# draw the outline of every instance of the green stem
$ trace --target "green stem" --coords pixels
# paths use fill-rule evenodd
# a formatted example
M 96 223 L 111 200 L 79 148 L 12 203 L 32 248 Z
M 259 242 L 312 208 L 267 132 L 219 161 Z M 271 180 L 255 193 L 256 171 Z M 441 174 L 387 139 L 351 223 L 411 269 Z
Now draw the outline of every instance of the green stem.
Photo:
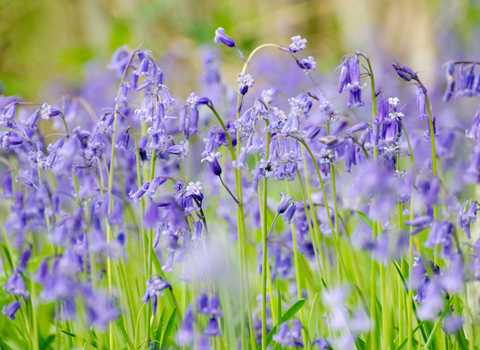
M 339 247 L 339 243 L 335 234 L 334 233 L 335 231 L 330 213 L 330 208 L 328 202 L 328 198 L 326 194 L 325 188 L 318 165 L 314 156 L 312 152 L 306 143 L 302 139 L 297 137 L 293 135 L 288 136 L 297 140 L 302 143 L 302 144 L 308 152 L 310 156 L 315 167 L 320 184 L 325 206 L 326 213 L 328 218 L 329 225 L 334 239 L 334 243 L 338 258 L 340 262 L 339 268 L 343 269 L 344 273 L 347 273 L 345 265 L 343 259 L 342 255 L 340 253 Z M 310 195 L 310 200 L 312 211 L 314 206 Z M 312 215 L 315 224 L 316 219 L 314 214 Z M 307 179 L 307 188 L 309 187 L 308 178 Z M 319 249 L 321 249 L 320 244 L 319 245 Z M 305 156 L 304 159 L 306 161 Z
M 376 300 L 377 299 L 376 292 L 376 264 L 374 256 L 372 251 L 371 258 L 371 274 L 370 278 L 371 288 L 371 298 L 370 302 L 371 312 L 371 316 L 375 324 L 377 319 Z M 372 350 L 377 350 L 377 340 L 378 326 L 375 327 L 371 334 L 372 335 L 371 342 L 371 346 Z M 372 239 L 375 239 L 378 233 L 378 226 L 376 221 L 374 220 L 372 230 Z M 374 146 L 374 161 L 377 162 L 378 156 L 378 148 Z M 371 205 L 375 205 L 375 201 L 374 203 Z
M 312 221 L 314 221 L 313 225 L 317 225 L 316 220 L 311 219 L 311 215 L 308 209 L 307 199 L 299 170 L 296 168 L 297 176 L 301 191 L 303 203 L 304 203 L 304 209 L 308 224 L 309 228 L 309 232 L 311 232 L 312 238 L 312 243 L 320 276 L 322 278 L 323 274 L 323 280 L 328 287 L 328 277 L 326 267 L 326 263 L 323 254 L 318 233 L 316 228 L 312 227 Z M 304 169 L 307 185 L 308 185 L 308 171 L 305 163 Z M 308 187 L 308 193 L 310 194 L 310 188 Z M 312 211 L 314 217 L 316 212 Z M 305 162 L 305 156 L 303 161 Z M 311 198 L 310 195 L 307 197 Z M 318 259 L 320 255 L 320 260 Z
M 339 216 L 338 211 L 336 191 L 335 170 L 333 163 L 330 166 L 331 176 L 333 203 L 334 201 L 334 212 L 335 228 L 335 232 L 332 231 L 332 235 L 337 242 L 337 245 L 340 236 L 339 227 Z M 337 253 L 337 263 L 340 267 L 340 260 L 341 254 L 338 246 Z M 327 120 L 326 125 L 327 135 L 330 136 L 330 124 Z M 338 269 L 338 277 L 340 283 L 342 279 L 341 269 Z
M 298 300 L 302 299 L 302 292 L 300 276 L 301 277 L 300 269 L 300 265 L 297 247 L 295 231 L 295 227 L 293 221 L 291 223 L 292 240 L 294 252 L 295 272 L 296 276 L 297 292 L 297 296 Z M 305 325 L 304 314 L 303 308 L 301 309 L 300 310 L 300 316 L 302 324 L 303 325 Z M 288 181 L 286 181 L 287 193 L 288 196 L 291 196 L 290 186 Z M 305 342 L 308 343 L 308 339 L 305 338 Z
M 265 175 L 263 183 L 263 214 L 262 237 L 262 281 L 262 349 L 265 350 L 267 349 L 267 332 L 266 327 L 267 311 L 266 307 L 267 279 L 267 274 L 268 254 L 267 247 L 268 233 L 267 229 L 268 225 L 268 220 L 267 213 L 268 215 L 267 201 L 268 183 L 268 179 Z M 268 162 L 269 152 L 270 136 L 270 132 L 266 132 L 266 145 L 265 158 Z M 266 121 L 267 131 L 269 124 L 267 119 Z
M 413 283 L 413 238 L 412 234 L 410 234 L 409 241 L 409 260 L 408 264 L 409 268 L 408 272 L 409 276 L 409 284 L 407 302 L 407 327 L 408 335 L 407 350 L 413 350 L 413 307 L 412 303 L 413 297 L 413 291 L 411 287 Z M 409 150 L 409 155 L 411 166 L 412 176 L 414 176 L 415 166 L 414 162 L 413 153 L 407 130 L 404 125 L 402 120 L 401 122 L 407 142 Z M 414 220 L 413 201 L 413 187 L 412 187 L 410 199 L 410 221 Z M 414 226 L 410 226 L 410 233 L 412 232 Z

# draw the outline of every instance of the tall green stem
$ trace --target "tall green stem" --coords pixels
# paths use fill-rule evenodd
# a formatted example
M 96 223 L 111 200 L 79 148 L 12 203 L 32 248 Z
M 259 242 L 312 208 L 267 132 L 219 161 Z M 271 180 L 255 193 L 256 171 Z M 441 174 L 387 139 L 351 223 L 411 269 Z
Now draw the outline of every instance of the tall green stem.
M 409 247 L 409 282 L 408 286 L 407 309 L 407 327 L 408 335 L 407 350 L 413 350 L 413 308 L 412 304 L 413 296 L 413 291 L 411 287 L 413 283 L 413 237 L 411 233 L 413 229 L 413 226 L 410 226 Z M 414 176 L 415 168 L 414 160 L 413 156 L 413 152 L 409 138 L 408 133 L 402 120 L 401 122 L 407 142 L 409 150 L 409 156 L 411 165 L 412 177 Z M 413 186 L 411 192 L 409 210 L 410 208 L 410 221 L 414 220 L 413 199 Z
M 268 228 L 268 220 L 267 213 L 268 215 L 267 201 L 268 179 L 265 174 L 263 185 L 263 215 L 262 238 L 262 296 L 262 349 L 265 350 L 267 349 L 267 333 L 266 326 L 267 312 L 266 308 L 267 278 L 268 250 L 267 252 Z M 266 137 L 266 145 L 265 158 L 268 162 L 269 154 L 270 134 L 267 130 Z M 267 129 L 268 127 L 268 120 L 266 120 Z

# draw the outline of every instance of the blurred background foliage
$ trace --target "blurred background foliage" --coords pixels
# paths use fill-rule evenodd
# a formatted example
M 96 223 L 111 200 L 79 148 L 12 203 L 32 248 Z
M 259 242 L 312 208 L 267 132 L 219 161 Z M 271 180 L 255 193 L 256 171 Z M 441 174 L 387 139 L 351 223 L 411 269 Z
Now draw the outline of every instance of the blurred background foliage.
M 289 44 L 291 36 L 300 35 L 308 39 L 306 54 L 315 56 L 318 71 L 332 72 L 343 54 L 357 48 L 363 49 L 373 58 L 387 56 L 384 64 L 388 64 L 394 56 L 419 70 L 432 71 L 432 66 L 438 66 L 446 59 L 473 58 L 478 52 L 478 25 L 480 18 L 480 2 L 476 0 L 306 0 L 50 0 L 0 0 L 0 83 L 4 94 L 18 94 L 31 101 L 41 96 L 46 83 L 54 81 L 70 86 L 79 86 L 84 78 L 86 63 L 95 58 L 104 68 L 115 48 L 125 43 L 134 49 L 140 45 L 151 50 L 158 57 L 168 57 L 168 61 L 175 62 L 176 71 L 166 73 L 170 76 L 169 84 L 179 82 L 183 86 L 190 86 L 195 83 L 200 64 L 198 47 L 203 44 L 213 44 L 214 30 L 221 25 L 247 55 L 256 46 L 263 43 Z M 222 50 L 223 69 L 228 78 L 235 78 L 242 65 L 232 50 Z M 455 57 L 445 56 L 455 50 Z

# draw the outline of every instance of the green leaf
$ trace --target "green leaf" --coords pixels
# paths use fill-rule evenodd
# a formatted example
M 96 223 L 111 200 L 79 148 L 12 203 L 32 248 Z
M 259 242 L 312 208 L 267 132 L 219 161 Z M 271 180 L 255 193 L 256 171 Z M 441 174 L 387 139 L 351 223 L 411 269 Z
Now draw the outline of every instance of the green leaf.
M 364 350 L 366 347 L 366 342 L 359 338 L 357 338 L 356 343 L 355 341 L 357 349 L 362 350 Z
M 305 302 L 305 299 L 299 299 L 295 304 L 290 307 L 284 315 L 282 315 L 280 324 L 281 324 L 291 319 L 303 306 Z M 267 336 L 267 346 L 271 343 L 273 336 L 276 332 L 278 326 L 274 326 Z M 257 347 L 257 350 L 259 350 L 263 347 L 261 345 Z
M 401 350 L 407 343 L 408 339 L 408 336 L 400 345 L 397 349 L 397 350 Z M 414 329 L 412 333 L 412 338 L 413 336 L 418 329 L 422 326 L 423 322 L 422 320 L 422 322 L 418 324 L 416 328 Z M 413 339 L 414 341 L 416 340 L 414 339 Z
M 277 282 L 277 314 L 278 320 L 281 320 L 282 315 L 281 298 L 280 287 L 280 283 L 278 279 Z
M 318 291 L 313 300 L 309 320 L 308 329 L 309 341 L 313 341 L 314 337 L 318 334 L 318 310 L 317 306 L 319 295 Z
M 60 331 L 65 334 L 71 336 L 69 337 L 77 338 L 77 337 L 85 341 L 85 338 L 81 337 L 79 337 L 73 333 L 63 330 Z M 95 348 L 98 348 L 97 342 L 91 339 L 90 340 L 91 345 Z M 108 350 L 104 345 L 103 349 L 104 349 Z
M 373 229 L 373 221 L 365 214 L 358 210 L 355 210 L 356 212 L 363 221 L 372 229 Z
M 136 348 L 135 347 L 131 341 L 126 330 L 125 329 L 123 322 L 120 319 L 117 323 L 117 325 L 120 329 L 124 337 L 128 344 L 128 347 L 132 349 Z
M 163 321 L 165 314 L 165 307 L 163 307 L 162 312 L 160 316 L 159 325 L 157 328 L 155 336 L 154 346 L 154 350 L 158 350 L 160 349 L 160 345 L 161 337 L 163 329 Z
M 305 302 L 305 299 L 300 299 L 293 305 L 288 309 L 286 313 L 282 316 L 280 324 L 289 320 L 302 308 Z
M 177 311 L 175 307 L 170 317 L 164 333 L 163 336 L 160 348 L 163 348 L 164 345 L 168 340 L 170 336 L 173 331 L 174 327 L 176 323 L 176 313 Z

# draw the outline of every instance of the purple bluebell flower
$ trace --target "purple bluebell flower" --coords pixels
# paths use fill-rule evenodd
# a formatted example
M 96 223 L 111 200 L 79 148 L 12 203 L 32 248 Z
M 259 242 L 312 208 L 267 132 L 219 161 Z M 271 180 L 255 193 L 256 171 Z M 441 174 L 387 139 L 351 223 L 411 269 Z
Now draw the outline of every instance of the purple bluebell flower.
M 210 315 L 214 317 L 219 318 L 223 317 L 223 312 L 221 309 L 220 302 L 219 298 L 217 294 L 214 294 L 210 299 L 208 311 L 208 315 Z
M 313 56 L 308 56 L 308 59 L 303 59 L 299 62 L 300 61 L 297 61 L 297 65 L 303 70 L 304 70 L 305 74 L 308 74 L 308 71 L 315 71 L 316 67 L 316 63 Z
M 353 133 L 358 131 L 362 131 L 369 127 L 367 122 L 361 122 L 347 129 L 346 132 L 349 135 Z
M 53 117 L 58 115 L 61 114 L 61 111 L 46 103 L 44 103 L 41 108 L 40 114 L 41 112 L 41 118 L 47 121 L 50 121 L 52 118 Z
M 283 196 L 282 197 L 279 204 L 278 203 L 277 212 L 280 214 L 286 213 L 285 212 L 293 202 L 293 198 L 289 196 L 284 193 L 279 193 Z
M 203 187 L 201 183 L 202 182 L 190 182 L 187 187 L 184 195 L 185 197 L 192 196 L 201 203 L 202 203 L 204 197 L 203 192 Z
M 29 247 L 25 250 L 24 250 L 22 254 L 19 262 L 16 267 L 16 271 L 20 273 L 25 273 L 27 266 L 27 264 L 30 258 L 31 254 L 31 247 Z
M 429 117 L 427 109 L 426 100 L 425 95 L 421 87 L 416 88 L 416 100 L 420 115 L 419 114 L 419 118 L 422 120 L 426 119 Z
M 467 203 L 468 205 L 469 201 L 465 201 L 458 213 L 457 222 L 459 226 L 460 226 L 465 233 L 468 239 L 472 238 L 471 237 L 470 232 L 470 224 L 475 223 L 476 221 L 477 203 L 478 202 L 474 201 L 471 203 L 468 211 L 466 211 Z
M 394 58 L 394 63 L 392 64 L 393 68 L 397 71 L 397 74 L 403 79 L 407 81 L 416 80 L 418 80 L 418 77 L 416 73 L 409 67 L 405 65 L 400 63 L 395 59 Z
M 159 275 L 153 275 L 147 282 L 147 289 L 145 294 L 142 299 L 143 303 L 148 303 L 151 298 L 152 304 L 153 313 L 155 316 L 157 305 L 157 298 L 163 295 L 163 290 L 168 289 L 172 290 L 172 286 Z
M 115 306 L 114 300 L 105 295 L 103 292 L 97 292 L 87 291 L 85 298 L 85 305 L 86 309 L 87 321 L 90 325 L 95 326 L 103 330 L 105 330 L 110 322 L 112 322 L 117 319 L 120 315 L 119 310 Z
M 225 32 L 223 28 L 219 27 L 215 32 L 215 35 L 214 42 L 219 45 L 223 44 L 224 45 L 228 47 L 234 47 L 237 54 L 242 60 L 246 61 L 246 60 L 243 55 L 241 50 L 235 45 L 235 43 L 232 38 L 225 34 Z
M 334 160 L 334 158 L 333 154 L 331 150 L 326 148 L 322 148 L 321 152 L 316 154 L 319 159 L 319 163 L 323 165 L 329 165 L 333 164 Z
M 299 51 L 303 51 L 306 49 L 306 45 L 307 39 L 303 39 L 299 36 L 295 36 L 291 38 L 292 42 L 289 47 L 289 50 L 291 53 L 295 53 Z
M 413 226 L 414 228 L 410 233 L 413 235 L 423 231 L 432 225 L 433 221 L 433 217 L 428 215 L 424 216 L 421 216 L 416 218 L 411 221 L 407 221 L 406 220 L 405 225 L 409 226 Z
M 446 334 L 454 334 L 458 332 L 463 327 L 464 323 L 463 317 L 459 315 L 446 315 L 443 320 L 443 328 Z
M 16 301 L 4 306 L 2 310 L 2 315 L 3 315 L 13 321 L 15 320 L 15 315 L 16 313 L 19 309 L 21 305 L 20 302 Z
M 194 340 L 194 330 L 193 325 L 194 321 L 193 308 L 191 304 L 187 307 L 182 322 L 177 332 L 176 337 L 176 341 L 179 346 L 187 346 L 192 344 Z
M 5 107 L 3 111 L 0 116 L 0 126 L 6 128 L 15 129 L 17 125 L 15 118 L 17 110 L 17 103 L 14 102 Z
M 136 204 L 140 203 L 141 199 L 148 189 L 150 184 L 149 182 L 145 182 L 136 192 L 131 191 L 129 194 L 129 196 L 133 199 Z
M 251 75 L 249 74 L 245 75 L 244 73 L 240 73 L 238 78 L 236 82 L 240 84 L 239 89 L 239 91 L 241 95 L 245 95 L 248 91 L 249 88 L 252 88 L 255 82 L 255 81 Z
M 189 152 L 189 141 L 187 140 L 183 140 L 185 141 L 181 141 L 178 145 L 173 145 L 168 148 L 168 152 L 171 154 L 177 155 L 178 159 L 181 160 L 187 157 L 187 156 Z
M 27 120 L 24 125 L 25 125 L 26 128 L 33 130 L 37 130 L 37 124 L 40 117 L 40 109 L 37 109 Z
M 222 333 L 219 327 L 218 321 L 216 317 L 211 317 L 208 322 L 205 330 L 204 333 L 205 334 L 209 336 L 220 336 L 223 334 Z
M 162 271 L 167 271 L 165 272 L 171 273 L 173 270 L 173 263 L 175 255 L 175 253 L 174 251 L 170 251 L 167 256 L 165 265 L 162 266 Z
M 425 246 L 432 249 L 439 245 L 441 246 L 441 253 L 442 257 L 446 258 L 450 258 L 453 253 L 453 245 L 452 238 L 454 234 L 453 232 L 454 228 L 453 224 L 447 221 L 435 221 L 429 233 L 428 239 L 425 243 Z
M 272 88 L 271 89 L 265 90 L 262 91 L 261 96 L 262 99 L 265 104 L 270 105 L 271 105 L 274 99 L 274 97 L 280 92 L 276 89 Z
M 35 186 L 32 173 L 30 171 L 26 170 L 20 169 L 18 174 L 15 179 L 17 183 L 20 182 L 24 184 L 25 186 L 29 187 L 33 187 Z
M 202 293 L 201 295 L 197 297 L 197 312 L 200 314 L 205 315 L 209 315 L 209 301 L 208 296 L 206 293 Z
M 11 175 L 11 171 L 6 171 L 3 177 L 3 191 L 2 198 L 11 198 L 14 196 L 13 191 L 13 179 Z
M 446 271 L 440 276 L 440 284 L 443 290 L 444 290 L 450 294 L 461 294 L 464 290 L 466 279 L 465 272 L 465 268 L 461 254 L 453 254 L 450 258 L 450 268 Z
M 29 292 L 26 290 L 25 283 L 24 279 L 22 275 L 15 271 L 10 275 L 10 276 L 5 284 L 4 283 L 3 289 L 8 292 L 9 292 L 13 295 L 20 296 L 27 300 L 29 296 Z
M 330 344 L 333 343 L 331 342 L 333 341 L 321 338 L 320 339 L 314 340 L 312 344 L 312 347 L 317 346 L 318 350 L 331 350 Z
M 349 61 L 348 74 L 349 72 L 349 80 L 341 91 L 346 90 L 350 91 L 350 101 L 346 104 L 350 108 L 355 108 L 360 107 L 364 105 L 364 103 L 361 99 L 361 89 L 365 87 L 367 84 L 360 85 L 360 72 L 358 56 L 354 55 Z

